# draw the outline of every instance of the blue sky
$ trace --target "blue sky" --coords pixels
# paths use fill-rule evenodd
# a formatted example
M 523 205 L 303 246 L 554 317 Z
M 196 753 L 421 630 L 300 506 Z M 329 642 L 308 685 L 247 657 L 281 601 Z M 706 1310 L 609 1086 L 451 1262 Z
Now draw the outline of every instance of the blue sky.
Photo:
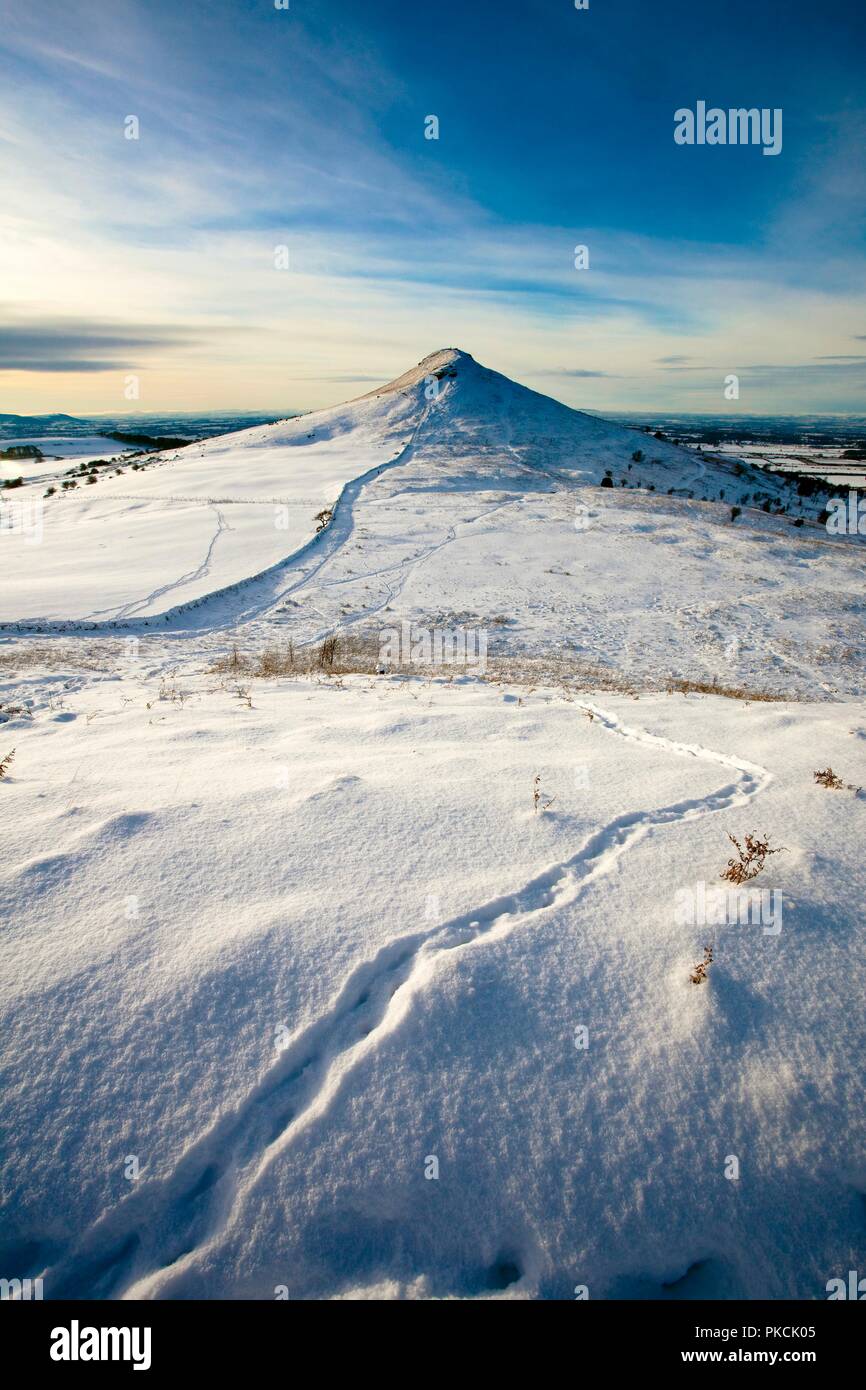
M 866 397 L 866 302 L 863 250 L 866 191 L 866 7 L 851 0 L 696 3 L 692 0 L 592 0 L 584 12 L 568 0 L 427 6 L 389 0 L 293 0 L 285 11 L 266 0 L 52 0 L 33 6 L 1 0 L 0 158 L 6 195 L 0 204 L 0 410 L 299 409 L 330 403 L 398 372 L 446 344 L 578 406 L 703 411 L 861 411 Z M 784 147 L 774 158 L 751 146 L 678 146 L 673 139 L 675 110 L 706 105 L 782 109 Z M 732 372 L 740 378 L 739 400 L 725 400 L 723 381 Z M 574 269 L 575 245 L 589 246 L 589 269 Z M 439 139 L 423 138 L 429 115 L 439 118 Z M 137 141 L 123 135 L 130 114 L 140 123 Z M 288 269 L 275 265 L 275 247 L 288 247 Z

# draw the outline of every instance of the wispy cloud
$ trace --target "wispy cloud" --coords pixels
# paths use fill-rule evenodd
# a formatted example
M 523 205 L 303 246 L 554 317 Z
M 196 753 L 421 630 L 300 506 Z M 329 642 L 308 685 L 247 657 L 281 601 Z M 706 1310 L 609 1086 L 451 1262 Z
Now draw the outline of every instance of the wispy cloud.
M 381 380 L 444 343 L 459 342 L 480 358 L 526 379 L 556 379 L 571 403 L 676 406 L 677 368 L 695 365 L 710 405 L 746 351 L 780 363 L 776 381 L 762 381 L 760 403 L 836 409 L 848 388 L 846 344 L 865 340 L 866 288 L 859 250 L 846 235 L 859 195 L 859 176 L 839 188 L 859 127 L 856 112 L 824 121 L 810 151 L 812 168 L 786 189 L 766 230 L 747 242 L 687 237 L 643 230 L 646 211 L 637 195 L 627 221 L 589 217 L 579 227 L 502 208 L 470 158 L 471 131 L 425 144 L 422 124 L 428 101 L 388 52 L 399 36 L 367 33 L 375 18 L 337 0 L 326 15 L 212 3 L 186 6 L 93 0 L 45 0 L 37 7 L 13 7 L 3 32 L 11 79 L 0 92 L 0 152 L 5 186 L 17 189 L 0 210 L 0 238 L 13 329 L 0 356 L 8 390 L 21 391 L 30 407 L 59 405 L 59 376 L 69 374 L 62 403 L 77 409 L 113 409 L 121 385 L 105 377 L 132 362 L 143 371 L 142 406 L 286 408 L 327 403 L 341 383 Z M 534 169 L 492 130 L 483 160 L 531 187 Z M 798 372 L 813 395 L 783 397 L 782 386 Z M 590 246 L 590 270 L 574 269 L 577 242 Z M 791 231 L 799 214 L 816 231 L 817 243 Z M 840 372 L 802 376 L 805 357 Z M 289 270 L 275 268 L 275 246 L 289 247 Z M 598 62 L 612 62 L 615 46 L 606 39 L 597 50 Z M 124 138 L 124 119 L 140 120 L 139 140 Z M 822 200 L 831 197 L 839 213 L 821 221 Z M 40 389 L 40 369 L 54 377 Z
M 0 371 L 99 372 L 131 368 L 155 351 L 187 346 L 190 342 L 189 332 L 171 327 L 151 327 L 142 332 L 120 330 L 118 326 L 71 319 L 43 320 L 24 325 L 0 325 Z
M 610 373 L 599 371 L 580 369 L 558 368 L 546 368 L 534 372 L 534 377 L 558 377 L 579 379 L 608 377 Z

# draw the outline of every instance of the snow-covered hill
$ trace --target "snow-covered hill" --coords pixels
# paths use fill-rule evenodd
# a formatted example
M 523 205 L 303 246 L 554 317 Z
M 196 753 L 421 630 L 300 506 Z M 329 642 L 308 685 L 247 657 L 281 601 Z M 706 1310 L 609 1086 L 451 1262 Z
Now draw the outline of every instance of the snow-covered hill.
M 46 501 L 44 537 L 0 532 L 4 632 L 0 637 L 0 1049 L 7 1130 L 1 1168 L 0 1276 L 44 1276 L 46 1297 L 443 1297 L 590 1298 L 826 1297 L 827 1281 L 866 1266 L 862 851 L 866 805 L 866 584 L 860 539 L 826 534 L 813 500 L 732 460 L 724 464 L 566 408 L 446 350 L 379 391 L 340 407 L 186 448 Z M 484 633 L 488 668 L 378 661 L 381 635 L 403 627 Z M 752 905 L 712 897 L 734 849 L 729 838 L 770 837 Z M 354 675 L 308 653 L 324 637 L 367 637 L 374 655 Z M 714 951 L 704 983 L 691 979 L 708 946 Z M 695 693 L 662 693 L 672 673 Z M 768 493 L 787 514 L 750 506 Z M 702 693 L 715 679 L 736 698 Z
M 858 537 L 830 537 L 816 520 L 824 499 L 800 497 L 788 482 L 732 460 L 722 462 L 568 408 L 479 365 L 457 349 L 436 352 L 397 380 L 349 404 L 191 445 L 45 499 L 41 544 L 26 527 L 0 531 L 5 579 L 0 595 L 0 622 L 19 630 L 77 630 L 214 634 L 240 623 L 258 622 L 257 641 L 279 628 L 298 642 L 311 642 L 332 631 L 370 629 L 396 620 L 430 624 L 457 618 L 494 629 L 498 652 L 558 649 L 581 661 L 649 674 L 693 675 L 810 692 L 862 689 L 851 652 L 862 630 L 866 586 Z M 5 494 L 7 507 L 26 507 L 41 498 L 41 485 Z
M 575 481 L 599 484 L 605 467 L 626 463 L 637 442 L 632 432 L 594 420 L 481 368 L 464 352 L 437 352 L 391 384 L 348 405 L 220 437 L 101 475 L 93 489 L 81 480 L 76 489 L 46 499 L 43 544 L 24 549 L 30 535 L 3 537 L 10 583 L 4 587 L 0 620 L 49 625 L 58 621 L 94 623 L 160 617 L 277 566 L 278 572 L 256 588 L 259 608 L 277 599 L 288 584 L 283 569 L 316 534 L 318 513 L 340 501 L 340 526 L 351 525 L 353 504 L 362 497 L 366 485 L 384 479 L 374 497 L 397 497 L 420 476 L 432 492 L 485 492 L 497 486 L 535 486 L 559 467 Z M 702 467 L 693 457 L 659 446 L 672 481 L 684 483 Z M 207 621 L 220 620 L 221 607 L 210 604 Z M 29 489 L 23 489 L 14 502 L 27 503 Z

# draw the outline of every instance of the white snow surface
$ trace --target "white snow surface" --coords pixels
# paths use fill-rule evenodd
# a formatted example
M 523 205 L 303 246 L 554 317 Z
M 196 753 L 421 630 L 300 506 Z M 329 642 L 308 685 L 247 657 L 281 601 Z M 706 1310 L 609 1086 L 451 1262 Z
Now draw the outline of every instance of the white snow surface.
M 594 1298 L 825 1298 L 826 1283 L 866 1260 L 862 856 L 866 776 L 862 545 L 749 508 L 731 524 L 736 475 L 665 443 L 571 412 L 448 350 L 360 402 L 186 449 L 46 507 L 46 541 L 1 532 L 5 637 L 0 643 L 0 759 L 15 749 L 0 784 L 0 1019 L 4 1121 L 0 1276 L 43 1275 L 46 1298 L 572 1298 L 580 1285 Z M 230 679 L 208 669 L 228 647 L 454 619 L 489 625 L 499 673 Z M 780 926 L 683 924 L 677 895 L 717 886 L 736 837 L 760 833 L 778 847 L 754 885 L 780 894 Z M 648 690 L 655 677 L 675 670 L 694 679 L 784 687 L 778 702 Z M 574 674 L 550 684 L 517 679 L 518 652 L 574 660 Z M 579 664 L 593 662 L 622 677 L 631 695 L 592 686 Z M 604 471 L 656 481 L 656 490 L 599 487 Z M 705 985 L 688 978 L 710 943 L 715 953 Z M 341 497 L 330 525 L 315 538 L 315 511 Z M 832 766 L 844 789 L 816 785 L 814 771 Z M 289 505 L 289 531 L 273 527 L 273 502 Z M 143 638 L 118 661 L 118 637 Z M 659 463 L 627 466 L 638 447 Z

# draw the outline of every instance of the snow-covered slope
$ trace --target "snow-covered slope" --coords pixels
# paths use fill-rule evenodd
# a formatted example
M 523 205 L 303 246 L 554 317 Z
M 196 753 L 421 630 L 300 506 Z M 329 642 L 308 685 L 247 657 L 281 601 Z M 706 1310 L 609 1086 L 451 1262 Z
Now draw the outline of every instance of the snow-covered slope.
M 357 401 L 325 411 L 216 438 L 145 461 L 141 469 L 101 473 L 97 482 L 45 498 L 42 541 L 36 545 L 32 528 L 0 530 L 6 579 L 0 598 L 0 621 L 47 626 L 60 622 L 94 624 L 161 617 L 278 566 L 255 598 L 261 608 L 284 593 L 288 557 L 298 557 L 317 532 L 317 515 L 340 500 L 340 527 L 352 526 L 354 503 L 393 501 L 390 512 L 398 517 L 405 494 L 422 490 L 433 504 L 467 492 L 477 496 L 505 490 L 514 498 L 561 484 L 597 486 L 607 471 L 659 491 L 715 495 L 733 479 L 729 470 L 702 462 L 696 455 L 568 408 L 477 365 L 467 354 L 454 350 L 433 354 L 404 376 Z M 41 473 L 38 484 L 5 496 L 10 508 L 39 501 L 46 479 Z M 199 622 L 218 621 L 225 615 L 220 604 L 211 604 Z M 630 456 L 642 447 L 651 457 L 637 465 Z
M 358 411 L 344 408 L 216 438 L 146 460 L 136 471 L 127 462 L 122 469 L 45 500 L 41 542 L 35 543 L 32 526 L 0 532 L 9 581 L 0 597 L 0 619 L 46 626 L 59 622 L 94 625 L 125 618 L 153 618 L 261 572 L 302 548 L 317 532 L 317 514 L 332 504 L 347 483 L 392 460 L 412 437 L 417 422 L 406 400 L 386 410 Z M 42 496 L 41 489 L 21 488 L 9 505 L 20 505 Z
M 716 698 L 565 697 L 561 692 L 363 678 L 320 685 L 302 679 L 253 684 L 251 707 L 212 677 L 187 675 L 161 700 L 157 673 L 115 680 L 32 679 L 33 719 L 10 721 L 0 741 L 18 748 L 10 779 L 0 783 L 2 952 L 0 979 L 6 1132 L 1 1254 L 8 1274 L 44 1273 L 46 1297 L 189 1296 L 472 1296 L 567 1297 L 584 1284 L 592 1297 L 823 1297 L 826 1280 L 863 1264 L 864 1218 L 862 827 L 866 801 L 814 784 L 817 763 L 866 782 L 865 707 L 740 704 Z M 771 925 L 683 923 L 677 897 L 718 883 L 731 843 L 758 829 L 785 848 L 758 881 L 783 903 Z M 706 986 L 688 982 L 708 940 L 716 950 Z M 533 811 L 535 775 L 551 807 Z
M 397 620 L 431 624 L 457 618 L 494 629 L 497 651 L 561 649 L 583 661 L 646 673 L 701 676 L 811 693 L 861 690 L 854 644 L 862 638 L 866 586 L 858 537 L 831 537 L 816 521 L 823 500 L 799 497 L 788 483 L 733 460 L 719 461 L 568 408 L 477 364 L 455 348 L 433 354 L 399 379 L 349 404 L 196 444 L 45 500 L 41 544 L 27 528 L 0 530 L 5 582 L 0 590 L 0 623 L 18 630 L 56 629 L 215 634 L 239 623 L 257 622 L 260 641 L 280 627 L 297 642 L 311 642 L 331 631 L 369 629 Z M 6 494 L 7 507 L 25 507 L 42 496 L 39 487 Z
M 193 446 L 46 503 L 44 538 L 0 532 L 6 631 L 0 638 L 0 1056 L 7 1134 L 1 1165 L 0 1275 L 42 1275 L 50 1297 L 574 1297 L 824 1297 L 827 1281 L 864 1265 L 863 817 L 866 812 L 866 583 L 861 542 L 816 525 L 817 500 L 792 498 L 788 485 L 572 411 L 447 349 L 379 391 L 335 409 Z M 490 646 L 484 680 L 461 668 L 348 674 L 289 669 L 285 655 L 328 635 L 379 637 L 402 624 L 483 630 Z M 734 850 L 727 836 L 768 835 L 774 850 L 754 886 L 771 893 L 769 918 L 690 920 L 681 905 L 706 900 Z M 672 672 L 698 685 L 746 686 L 737 697 L 657 692 Z M 256 676 L 255 652 L 280 647 L 283 675 Z M 790 508 L 779 516 L 748 506 L 763 491 Z M 714 956 L 703 985 L 689 979 L 709 944 Z M 316 535 L 316 513 L 337 502 L 331 522 Z M 765 704 L 749 695 L 768 686 L 786 698 Z

